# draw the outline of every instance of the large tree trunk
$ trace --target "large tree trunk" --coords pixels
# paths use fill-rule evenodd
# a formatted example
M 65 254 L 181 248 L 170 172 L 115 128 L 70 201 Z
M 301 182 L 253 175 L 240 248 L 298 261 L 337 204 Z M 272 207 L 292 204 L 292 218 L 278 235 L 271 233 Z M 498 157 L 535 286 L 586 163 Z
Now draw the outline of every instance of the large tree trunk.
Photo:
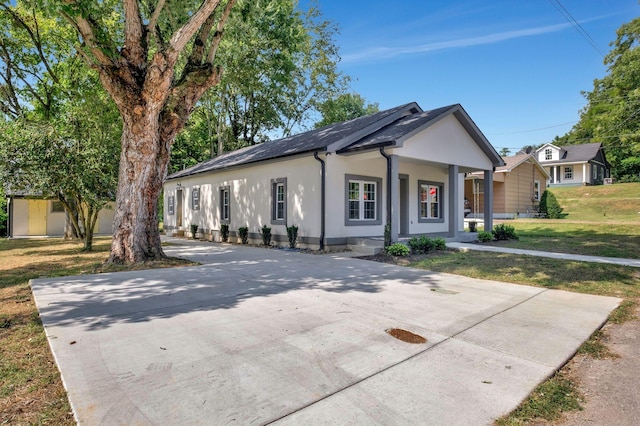
M 133 263 L 164 258 L 158 226 L 158 200 L 167 172 L 171 146 L 177 133 L 182 129 L 197 102 L 207 89 L 220 82 L 220 69 L 213 64 L 225 25 L 236 0 L 227 0 L 222 13 L 215 13 L 221 4 L 221 0 L 203 0 L 199 8 L 190 15 L 187 21 L 168 38 L 166 33 L 161 36 L 156 25 L 165 5 L 165 1 L 159 2 L 144 19 L 138 0 L 124 0 L 124 39 L 121 49 L 98 24 L 99 20 L 89 15 L 93 7 L 83 7 L 93 2 L 75 0 L 64 0 L 69 9 L 61 12 L 75 27 L 82 37 L 82 44 L 87 48 L 77 50 L 99 74 L 101 82 L 118 107 L 123 121 L 122 146 L 114 221 L 114 231 L 109 263 Z M 178 77 L 174 79 L 175 68 L 180 56 L 186 49 L 185 62 Z M 151 39 L 160 47 L 150 56 Z
M 157 120 L 145 120 L 135 116 L 133 120 L 124 119 L 119 177 L 114 220 L 114 231 L 109 262 L 114 263 L 130 263 L 161 259 L 166 257 L 162 249 L 158 224 L 158 202 L 169 161 L 169 151 L 163 148 L 160 142 L 160 126 Z

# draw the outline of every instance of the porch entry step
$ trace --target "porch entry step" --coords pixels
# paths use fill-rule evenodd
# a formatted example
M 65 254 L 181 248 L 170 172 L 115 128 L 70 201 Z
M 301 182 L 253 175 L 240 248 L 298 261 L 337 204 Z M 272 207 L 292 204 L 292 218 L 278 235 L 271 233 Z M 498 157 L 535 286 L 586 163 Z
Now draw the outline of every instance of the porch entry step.
M 363 255 L 372 255 L 376 254 L 380 252 L 384 249 L 384 238 L 371 237 L 373 238 L 349 238 L 347 243 L 348 249 L 356 253 Z

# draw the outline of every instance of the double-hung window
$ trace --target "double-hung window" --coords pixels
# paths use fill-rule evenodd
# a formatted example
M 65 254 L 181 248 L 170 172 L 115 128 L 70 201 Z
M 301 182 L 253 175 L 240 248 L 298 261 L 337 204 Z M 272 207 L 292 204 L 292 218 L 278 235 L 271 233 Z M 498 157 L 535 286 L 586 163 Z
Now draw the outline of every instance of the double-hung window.
M 379 178 L 365 177 L 361 176 L 347 175 L 345 180 L 346 182 L 346 212 L 345 225 L 374 225 L 382 223 L 381 216 L 381 205 L 380 198 L 381 184 L 382 180 Z
M 228 224 L 230 220 L 230 186 L 225 186 L 220 188 L 220 213 L 221 217 L 220 218 L 222 222 Z
M 434 221 L 441 222 L 443 221 L 443 184 L 441 183 L 422 181 L 418 181 L 419 194 L 419 222 L 430 222 Z
M 539 180 L 535 180 L 534 183 L 533 200 L 536 201 L 540 201 L 540 182 Z
M 279 178 L 271 180 L 272 192 L 272 201 L 271 224 L 286 224 L 287 218 L 287 178 Z
M 564 167 L 564 179 L 567 180 L 572 180 L 573 178 L 573 167 L 569 166 L 568 167 Z
M 192 209 L 195 211 L 200 209 L 200 188 L 193 188 L 192 191 Z
M 175 196 L 171 195 L 173 196 L 169 196 L 167 202 L 167 214 L 170 215 L 174 215 L 175 213 Z
M 544 155 L 545 161 L 548 161 L 553 159 L 552 150 L 551 148 L 546 148 L 544 152 Z

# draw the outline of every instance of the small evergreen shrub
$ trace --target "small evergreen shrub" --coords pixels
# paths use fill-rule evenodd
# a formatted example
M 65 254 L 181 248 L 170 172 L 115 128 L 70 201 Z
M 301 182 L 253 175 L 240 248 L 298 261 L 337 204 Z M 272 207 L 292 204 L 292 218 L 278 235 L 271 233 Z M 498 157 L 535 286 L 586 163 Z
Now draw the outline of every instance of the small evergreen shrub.
M 492 232 L 486 231 L 482 231 L 478 233 L 478 240 L 481 242 L 488 242 L 493 240 L 494 236 Z
M 266 226 L 268 225 L 264 225 L 261 229 L 260 233 L 262 237 L 263 243 L 266 247 L 270 245 L 272 236 L 271 231 L 271 227 Z
M 434 241 L 427 237 L 423 235 L 424 236 L 409 238 L 408 245 L 412 253 L 417 254 L 423 254 L 427 253 L 432 250 L 435 249 L 435 245 Z
M 516 232 L 514 227 L 509 225 L 503 224 L 499 224 L 494 226 L 492 232 L 494 239 L 499 241 L 502 240 L 518 239 Z
M 287 226 L 287 234 L 290 248 L 296 248 L 298 236 L 298 226 L 293 225 L 291 226 Z
M 433 239 L 433 241 L 435 250 L 446 250 L 446 242 L 444 238 L 440 237 L 437 237 Z
M 539 211 L 542 216 L 546 218 L 553 219 L 558 219 L 562 218 L 562 213 L 563 209 L 560 207 L 559 203 L 553 193 L 548 190 L 545 190 L 542 195 L 540 200 L 539 207 Z
M 410 251 L 410 248 L 405 245 L 401 243 L 397 242 L 397 243 L 392 244 L 385 249 L 387 253 L 393 256 L 405 256 L 409 255 Z
M 238 233 L 241 239 L 242 244 L 247 244 L 248 242 L 248 227 L 241 227 L 238 229 Z
M 222 242 L 228 242 L 229 232 L 229 225 L 227 224 L 222 224 L 220 229 Z
M 196 235 L 198 230 L 198 225 L 196 224 L 191 224 L 190 227 L 191 234 L 193 239 L 196 239 Z
M 391 224 L 389 223 L 387 223 L 384 228 L 384 247 L 387 247 L 391 245 L 392 244 L 391 233 Z

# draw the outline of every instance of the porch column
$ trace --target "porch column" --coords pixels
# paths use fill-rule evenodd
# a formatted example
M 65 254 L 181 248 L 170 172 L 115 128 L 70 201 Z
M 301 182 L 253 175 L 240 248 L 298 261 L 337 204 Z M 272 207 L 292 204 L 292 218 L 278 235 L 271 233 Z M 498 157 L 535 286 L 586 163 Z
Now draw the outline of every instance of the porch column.
M 493 227 L 493 170 L 485 170 L 484 173 L 484 231 L 491 231 Z
M 586 184 L 588 182 L 587 177 L 587 164 L 585 163 L 583 163 L 582 168 L 582 180 L 583 184 Z
M 460 195 L 459 190 L 459 165 L 449 165 L 449 180 L 448 203 L 449 209 L 448 222 L 449 220 L 448 231 L 449 237 L 456 237 L 458 232 L 458 221 L 460 209 L 459 202 Z
M 390 198 L 390 218 L 389 218 L 391 225 L 391 240 L 394 242 L 398 241 L 399 232 L 400 210 L 400 203 L 399 190 L 400 186 L 399 173 L 399 159 L 398 155 L 389 155 L 391 164 L 390 171 L 390 182 L 388 186 L 390 194 L 386 195 Z

